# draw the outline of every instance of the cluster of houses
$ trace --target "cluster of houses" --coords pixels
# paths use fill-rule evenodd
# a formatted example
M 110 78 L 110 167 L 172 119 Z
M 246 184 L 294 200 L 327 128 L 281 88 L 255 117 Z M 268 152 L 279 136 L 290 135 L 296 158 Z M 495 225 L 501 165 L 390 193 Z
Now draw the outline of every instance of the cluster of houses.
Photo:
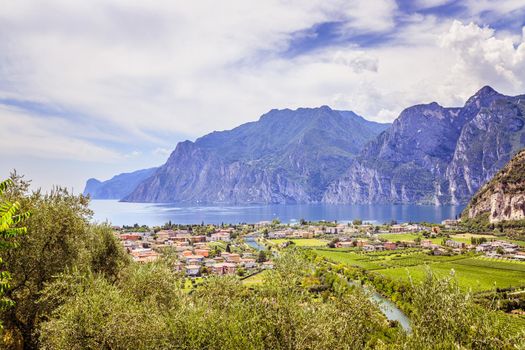
M 297 238 L 312 238 L 317 235 L 328 234 L 345 234 L 349 235 L 356 234 L 360 231 L 358 229 L 352 226 L 345 224 L 340 224 L 336 225 L 332 225 L 322 226 L 324 225 L 315 226 L 313 225 L 305 227 L 288 227 L 284 229 L 273 231 L 268 233 L 268 239 Z
M 272 268 L 274 264 L 270 261 L 258 262 L 252 250 L 247 249 L 243 246 L 236 246 L 232 241 L 233 228 L 222 228 L 209 235 L 193 235 L 187 230 L 163 230 L 156 232 L 145 232 L 117 233 L 119 239 L 134 261 L 141 263 L 152 262 L 159 258 L 162 251 L 166 249 L 176 253 L 177 259 L 174 265 L 174 270 L 190 277 L 195 277 L 204 274 L 229 275 L 237 274 L 241 268 L 247 272 Z M 222 242 L 233 245 L 239 253 L 227 252 L 214 249 L 214 242 Z
M 262 269 L 269 269 L 273 268 L 273 264 L 270 260 L 261 263 L 257 262 L 255 255 L 251 252 L 245 252 L 241 254 L 221 252 L 220 255 L 210 258 L 208 252 L 201 249 L 195 249 L 194 251 L 186 250 L 179 254 L 179 258 L 174 267 L 175 271 L 184 273 L 190 277 L 196 277 L 202 274 L 229 275 L 237 274 L 240 268 L 245 269 L 247 273 L 256 271 Z
M 349 239 L 336 242 L 334 247 L 343 248 L 349 248 L 356 247 L 368 252 L 388 250 L 394 250 L 404 248 L 422 248 L 429 249 L 435 255 L 442 255 L 452 253 L 460 254 L 466 250 L 471 251 L 481 252 L 490 257 L 503 257 L 510 259 L 525 261 L 525 252 L 521 250 L 520 246 L 516 244 L 500 240 L 483 243 L 476 245 L 468 244 L 450 239 L 445 240 L 443 244 L 437 244 L 429 239 L 422 239 L 419 244 L 415 242 L 383 242 L 373 239 L 365 240 Z
M 388 229 L 381 229 L 377 231 L 377 227 L 371 224 L 367 223 L 356 225 L 339 223 L 335 225 L 312 225 L 305 227 L 295 227 L 291 226 L 283 229 L 273 231 L 268 233 L 268 239 L 280 239 L 287 238 L 291 239 L 298 238 L 310 238 L 325 234 L 334 234 L 350 236 L 358 236 L 363 234 L 384 233 L 405 233 L 418 232 L 429 228 L 427 228 L 417 224 L 407 224 L 409 223 L 391 225 Z
M 503 241 L 497 240 L 499 241 L 494 241 L 482 243 L 476 246 L 476 252 L 483 252 L 487 256 L 506 256 L 516 260 L 520 260 L 525 261 L 525 252 L 520 251 L 520 247 L 516 244 L 509 242 Z
M 426 227 L 416 224 L 402 223 L 404 224 L 399 224 L 391 225 L 388 231 L 384 231 L 386 232 L 395 233 L 412 233 L 421 231 L 427 229 Z
M 357 225 L 340 223 L 335 225 L 288 226 L 282 229 L 273 230 L 266 235 L 270 239 L 288 239 L 320 237 L 326 234 L 338 234 L 338 243 L 332 243 L 332 247 L 349 248 L 356 247 L 368 252 L 409 248 L 421 248 L 428 249 L 435 255 L 461 254 L 466 251 L 482 252 L 489 256 L 503 257 L 508 259 L 525 260 L 525 252 L 521 251 L 518 245 L 503 241 L 496 241 L 478 244 L 469 244 L 445 237 L 441 245 L 432 240 L 423 238 L 420 242 L 401 242 L 381 241 L 377 235 L 384 233 L 415 233 L 425 231 L 432 237 L 440 237 L 441 231 L 437 225 L 431 228 L 418 224 L 403 223 L 379 227 L 366 223 Z M 442 227 L 449 229 L 457 228 L 460 220 L 454 219 L 447 219 L 442 222 Z M 265 226 L 260 224 L 260 228 Z

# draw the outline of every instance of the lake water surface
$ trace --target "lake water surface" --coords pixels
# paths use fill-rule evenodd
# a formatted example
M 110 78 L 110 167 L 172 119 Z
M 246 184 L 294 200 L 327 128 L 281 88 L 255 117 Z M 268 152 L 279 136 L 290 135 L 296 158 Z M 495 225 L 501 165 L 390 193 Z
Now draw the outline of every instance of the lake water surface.
M 312 221 L 327 220 L 350 221 L 354 219 L 360 219 L 377 223 L 389 222 L 393 220 L 400 222 L 439 222 L 448 218 L 454 218 L 461 213 L 463 206 L 398 205 L 343 205 L 321 204 L 291 204 L 269 205 L 218 205 L 196 206 L 180 204 L 125 203 L 114 200 L 92 200 L 90 206 L 95 211 L 94 218 L 97 222 L 108 221 L 115 225 L 132 225 L 136 223 L 150 225 L 161 225 L 171 220 L 172 223 L 187 224 L 200 224 L 201 222 L 214 224 L 227 223 L 254 223 L 262 221 L 270 221 L 276 218 L 285 223 L 298 222 L 301 218 Z

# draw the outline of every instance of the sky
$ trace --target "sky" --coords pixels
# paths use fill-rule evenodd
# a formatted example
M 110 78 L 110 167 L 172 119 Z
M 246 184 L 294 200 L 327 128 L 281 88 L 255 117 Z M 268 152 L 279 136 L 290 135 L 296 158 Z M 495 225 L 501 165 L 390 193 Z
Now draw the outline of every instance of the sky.
M 525 94 L 525 0 L 397 0 L 281 0 L 226 0 L 222 1 L 142 0 L 0 0 L 0 178 L 6 178 L 14 168 L 44 190 L 60 184 L 81 193 L 87 178 L 95 177 L 104 180 L 120 173 L 161 165 L 179 141 L 191 140 L 215 130 L 225 130 L 256 119 L 271 109 L 328 105 L 335 109 L 351 110 L 370 120 L 390 122 L 407 106 L 435 101 L 445 106 L 460 106 L 482 86 L 488 85 L 507 95 Z

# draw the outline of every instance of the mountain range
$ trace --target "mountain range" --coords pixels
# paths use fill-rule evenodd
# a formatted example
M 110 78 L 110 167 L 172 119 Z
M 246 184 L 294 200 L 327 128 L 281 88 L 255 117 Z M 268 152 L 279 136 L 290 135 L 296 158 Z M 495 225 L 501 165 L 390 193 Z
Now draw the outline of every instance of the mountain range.
M 525 109 L 525 96 L 510 97 L 500 94 L 490 87 L 486 86 L 481 89 L 460 108 L 446 108 L 434 103 L 413 106 L 404 110 L 394 122 L 391 127 L 366 146 L 344 175 L 332 184 L 322 200 L 331 203 L 408 203 L 431 204 L 459 204 L 468 202 L 480 186 L 491 178 L 519 150 L 525 145 L 524 115 Z
M 436 103 L 418 105 L 406 108 L 391 125 L 370 122 L 352 112 L 334 110 L 328 107 L 273 110 L 262 116 L 258 121 L 244 124 L 231 130 L 211 133 L 196 140 L 179 143 L 165 164 L 138 180 L 134 174 L 121 174 L 118 182 L 112 179 L 104 183 L 90 178 L 85 193 L 100 199 L 100 193 L 111 193 L 114 198 L 136 202 L 246 203 L 390 203 L 455 204 L 466 203 L 481 186 L 496 174 L 525 143 L 525 96 L 504 96 L 486 85 L 460 107 L 443 107 Z M 106 189 L 102 192 L 91 191 L 93 187 Z
M 194 141 L 180 142 L 165 164 L 158 168 L 153 175 L 139 184 L 133 192 L 123 198 L 124 201 L 156 202 L 255 203 L 291 203 L 320 201 L 328 185 L 347 169 L 355 156 L 365 144 L 387 128 L 390 124 L 382 124 L 368 121 L 352 112 L 333 110 L 326 106 L 316 108 L 300 108 L 296 110 L 272 110 L 261 117 L 258 121 L 244 124 L 231 130 L 211 133 Z

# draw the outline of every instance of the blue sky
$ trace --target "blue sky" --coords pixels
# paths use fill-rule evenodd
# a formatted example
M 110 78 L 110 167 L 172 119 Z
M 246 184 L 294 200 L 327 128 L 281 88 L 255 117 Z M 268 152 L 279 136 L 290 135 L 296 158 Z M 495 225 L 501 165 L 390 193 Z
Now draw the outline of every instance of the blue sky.
M 352 110 L 368 119 L 391 122 L 408 105 L 435 101 L 444 105 L 460 105 L 480 87 L 488 84 L 507 95 L 525 94 L 525 47 L 523 33 L 525 22 L 525 0 L 482 0 L 446 1 L 440 0 L 310 1 L 288 0 L 249 1 L 245 0 L 180 2 L 174 1 L 96 0 L 78 3 L 66 0 L 25 1 L 0 0 L 0 154 L 0 177 L 6 177 L 13 167 L 47 190 L 54 184 L 66 185 L 79 193 L 88 177 L 106 179 L 115 174 L 162 164 L 179 141 L 195 138 L 211 131 L 228 129 L 255 119 L 270 109 L 328 105 L 334 108 Z

